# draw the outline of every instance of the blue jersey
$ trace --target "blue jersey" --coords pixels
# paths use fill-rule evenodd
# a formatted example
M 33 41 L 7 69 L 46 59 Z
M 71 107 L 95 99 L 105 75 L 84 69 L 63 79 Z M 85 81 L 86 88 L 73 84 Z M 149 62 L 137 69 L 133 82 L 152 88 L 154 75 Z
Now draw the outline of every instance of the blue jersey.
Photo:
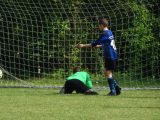
M 104 58 L 108 58 L 114 60 L 118 59 L 117 58 L 117 52 L 114 39 L 113 35 L 111 31 L 112 30 L 104 30 L 104 31 L 100 38 L 92 43 L 91 42 L 92 46 L 93 47 L 97 45 L 101 45 L 100 44 L 102 45 L 103 55 L 104 53 Z

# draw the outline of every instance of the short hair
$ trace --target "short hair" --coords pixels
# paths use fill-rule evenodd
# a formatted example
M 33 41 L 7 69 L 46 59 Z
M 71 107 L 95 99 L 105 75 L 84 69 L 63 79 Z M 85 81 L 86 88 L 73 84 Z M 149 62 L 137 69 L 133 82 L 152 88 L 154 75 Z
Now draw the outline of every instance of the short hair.
M 74 67 L 73 69 L 73 73 L 75 73 L 80 71 L 80 67 Z
M 108 20 L 104 18 L 103 18 L 99 20 L 99 24 L 105 26 L 103 27 L 108 27 Z

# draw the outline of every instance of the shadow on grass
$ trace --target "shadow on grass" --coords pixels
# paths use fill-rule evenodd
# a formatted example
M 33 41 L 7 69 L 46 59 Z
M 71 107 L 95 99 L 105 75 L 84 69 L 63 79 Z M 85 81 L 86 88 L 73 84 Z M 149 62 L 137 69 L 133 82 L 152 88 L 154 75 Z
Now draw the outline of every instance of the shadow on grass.
M 156 106 L 158 107 L 145 106 L 147 107 L 144 106 L 140 107 L 133 107 L 129 106 L 131 107 L 124 106 L 120 107 L 116 106 L 105 106 L 105 110 L 106 108 L 109 109 L 115 109 L 113 108 L 118 109 L 116 108 L 121 109 L 125 109 L 123 108 L 130 109 L 160 109 L 160 107 Z
M 136 97 L 132 96 L 134 97 L 130 96 L 124 96 L 121 98 L 130 98 L 134 99 L 132 98 L 143 99 L 160 99 L 160 96 L 154 97 L 156 96 L 151 97 L 153 96 L 143 97 L 145 96 L 134 96 Z

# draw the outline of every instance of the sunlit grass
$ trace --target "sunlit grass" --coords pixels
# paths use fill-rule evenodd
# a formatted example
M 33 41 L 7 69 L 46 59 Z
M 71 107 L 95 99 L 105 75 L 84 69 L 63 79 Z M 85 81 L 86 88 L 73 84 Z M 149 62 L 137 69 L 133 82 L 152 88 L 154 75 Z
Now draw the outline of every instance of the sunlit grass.
M 122 91 L 122 94 L 119 96 L 110 97 L 106 95 L 108 91 L 99 91 L 99 96 L 87 96 L 79 94 L 66 95 L 62 95 L 58 94 L 59 90 L 51 89 L 44 89 L 22 88 L 1 88 L 0 91 L 0 111 L 1 115 L 0 116 L 0 120 L 159 120 L 160 116 L 160 90 L 142 90 Z

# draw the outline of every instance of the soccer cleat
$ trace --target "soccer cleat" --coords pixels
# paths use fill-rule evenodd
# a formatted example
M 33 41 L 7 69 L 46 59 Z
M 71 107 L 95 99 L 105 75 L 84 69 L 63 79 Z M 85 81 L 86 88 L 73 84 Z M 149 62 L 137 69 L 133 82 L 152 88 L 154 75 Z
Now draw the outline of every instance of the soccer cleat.
M 121 93 L 121 88 L 117 85 L 115 86 L 116 94 L 116 95 L 120 95 Z
M 59 92 L 59 94 L 64 94 L 65 90 L 64 87 L 62 87 Z
M 116 96 L 116 94 L 111 92 L 110 92 L 106 95 L 109 96 Z
M 98 95 L 98 93 L 94 91 L 89 90 L 85 92 L 85 95 Z

